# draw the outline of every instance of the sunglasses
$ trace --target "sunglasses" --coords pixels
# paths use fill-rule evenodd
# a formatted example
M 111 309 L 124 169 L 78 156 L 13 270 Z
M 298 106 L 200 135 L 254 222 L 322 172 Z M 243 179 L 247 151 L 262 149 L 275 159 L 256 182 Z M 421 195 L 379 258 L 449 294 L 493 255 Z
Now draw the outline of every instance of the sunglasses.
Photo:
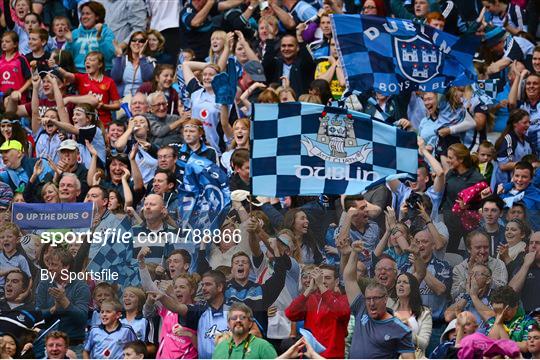
M 147 41 L 144 39 L 132 39 L 131 42 L 142 44 L 143 44 Z

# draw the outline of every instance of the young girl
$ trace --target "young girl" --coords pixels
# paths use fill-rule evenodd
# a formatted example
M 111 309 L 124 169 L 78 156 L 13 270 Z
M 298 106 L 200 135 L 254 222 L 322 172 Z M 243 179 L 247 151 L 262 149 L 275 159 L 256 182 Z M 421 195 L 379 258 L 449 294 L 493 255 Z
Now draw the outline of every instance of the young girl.
M 479 164 L 478 166 L 481 174 L 485 177 L 488 184 L 492 181 L 491 180 L 494 168 L 493 161 L 492 161 L 495 153 L 495 149 L 494 145 L 490 142 L 485 139 L 479 146 L 476 156 L 478 157 Z
M 58 110 L 52 107 L 47 109 L 42 117 L 39 114 L 39 90 L 41 81 L 38 75 L 34 75 L 32 79 L 33 88 L 32 97 L 32 130 L 35 141 L 36 155 L 39 157 L 51 158 L 56 164 L 59 159 L 59 154 L 57 150 L 61 142 L 64 138 L 63 134 L 60 134 L 58 127 L 48 120 L 51 119 L 60 120 Z M 52 85 L 52 91 L 59 91 L 54 89 L 59 87 L 56 82 L 51 79 L 52 75 L 47 75 L 47 80 L 50 85 Z
M 138 92 L 149 94 L 158 91 L 164 92 L 168 102 L 168 113 L 179 115 L 178 111 L 179 97 L 178 93 L 172 86 L 175 79 L 175 69 L 173 65 L 167 64 L 161 64 L 156 67 L 154 71 L 153 77 L 151 82 L 145 82 L 139 87 Z
M 445 98 L 441 99 L 438 105 L 437 129 L 437 135 L 441 138 L 452 136 L 456 137 L 455 142 L 459 142 L 467 131 L 472 129 L 477 125 L 474 119 L 468 112 L 464 104 L 465 87 L 451 87 L 448 91 Z M 438 148 L 438 152 L 443 154 L 446 152 L 446 148 L 441 152 Z
M 69 121 L 67 113 L 60 111 L 60 120 L 52 118 L 47 119 L 47 124 L 50 123 L 67 132 L 75 135 L 76 139 L 79 144 L 79 152 L 83 163 L 87 169 L 90 167 L 92 155 L 86 145 L 86 142 L 90 143 L 96 150 L 98 154 L 98 159 L 105 165 L 106 153 L 105 141 L 101 124 L 99 124 L 95 110 L 91 105 L 85 104 L 80 104 L 75 107 L 73 114 L 73 126 Z
M 123 304 L 125 312 L 125 316 L 119 320 L 121 322 L 131 326 L 135 332 L 137 339 L 145 342 L 148 341 L 149 322 L 146 318 L 142 317 L 142 313 L 143 307 L 146 301 L 146 296 L 144 291 L 138 287 L 125 287 L 123 294 Z
M 526 137 L 527 132 L 530 126 L 530 117 L 527 111 L 520 109 L 514 109 L 510 114 L 507 124 L 505 128 L 495 143 L 495 147 L 497 154 L 497 159 L 498 165 L 495 169 L 495 180 L 497 184 L 504 183 L 510 181 L 512 172 L 516 163 L 521 160 L 524 156 L 532 153 L 532 148 Z
M 98 98 L 99 102 L 97 107 L 100 121 L 106 128 L 112 122 L 111 111 L 117 111 L 120 107 L 120 97 L 115 83 L 112 78 L 104 75 L 105 68 L 104 57 L 102 53 L 92 51 L 86 56 L 85 63 L 85 67 L 86 73 L 71 73 L 62 68 L 58 68 L 62 76 L 69 82 L 75 84 L 80 95 L 91 94 Z
M 202 121 L 204 125 L 204 131 L 209 144 L 221 155 L 221 150 L 225 147 L 223 142 L 219 135 L 218 128 L 220 126 L 220 107 L 215 101 L 215 95 L 212 86 L 212 80 L 220 71 L 219 67 L 214 64 L 209 64 L 198 62 L 193 62 L 189 61 L 184 63 L 182 67 L 187 88 L 190 93 L 192 116 Z M 193 71 L 202 70 L 202 80 L 200 84 L 195 77 Z
M 24 27 L 24 16 L 32 11 L 32 4 L 31 0 L 17 0 L 13 1 L 4 1 L 1 5 L 2 14 L 2 18 L 4 18 L 7 14 L 12 21 L 22 27 Z M 5 21 L 9 21 L 9 19 L 3 19 Z
M 193 153 L 206 158 L 217 164 L 217 154 L 215 149 L 205 144 L 205 140 L 203 127 L 203 123 L 199 119 L 190 118 L 183 124 L 182 131 L 184 142 L 178 152 L 179 156 L 176 164 L 180 169 L 180 173 L 183 177 L 185 167 L 190 157 Z
M 20 55 L 18 51 L 19 37 L 14 31 L 7 31 L 2 36 L 1 44 L 2 54 L 0 57 L 0 92 L 6 94 L 9 90 L 13 90 L 11 93 L 11 98 L 17 101 L 26 102 L 26 90 L 30 87 L 31 81 L 31 72 L 30 67 L 25 57 Z
M 147 118 L 141 115 L 138 115 L 130 119 L 126 130 L 117 140 L 115 144 L 116 150 L 127 153 L 131 152 L 132 148 L 135 143 L 138 143 L 138 152 L 135 159 L 140 170 L 145 183 L 151 182 L 155 174 L 157 166 L 157 155 L 158 147 L 152 143 L 151 137 L 150 126 Z
M 222 112 L 221 123 L 226 137 L 233 139 L 230 145 L 229 150 L 223 153 L 221 159 L 221 165 L 226 169 L 228 174 L 232 176 L 233 170 L 230 161 L 234 150 L 241 148 L 249 150 L 250 146 L 249 147 L 250 121 L 246 118 L 240 118 L 235 121 L 231 127 L 226 116 Z M 222 111 L 228 110 L 226 106 L 222 104 Z

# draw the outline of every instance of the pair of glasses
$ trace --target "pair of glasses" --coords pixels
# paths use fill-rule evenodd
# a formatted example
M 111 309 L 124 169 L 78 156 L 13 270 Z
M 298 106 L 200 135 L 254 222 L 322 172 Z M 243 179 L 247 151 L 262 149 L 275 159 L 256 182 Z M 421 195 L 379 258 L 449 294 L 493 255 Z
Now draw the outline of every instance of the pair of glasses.
M 147 41 L 144 39 L 132 39 L 131 42 L 142 44 L 143 44 Z
M 163 107 L 167 107 L 168 105 L 168 103 L 166 102 L 161 103 L 153 104 L 152 106 L 156 108 Z
M 235 316 L 231 316 L 229 319 L 229 320 L 236 321 L 238 320 L 243 321 L 247 319 L 248 319 L 248 317 L 244 315 L 237 315 Z

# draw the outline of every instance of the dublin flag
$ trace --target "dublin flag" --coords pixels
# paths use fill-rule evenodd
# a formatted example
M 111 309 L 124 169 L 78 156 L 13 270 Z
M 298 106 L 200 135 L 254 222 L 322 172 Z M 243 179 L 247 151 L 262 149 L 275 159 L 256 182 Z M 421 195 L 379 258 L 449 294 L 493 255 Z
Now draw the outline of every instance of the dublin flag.
M 464 86 L 476 82 L 476 73 L 473 66 L 473 58 L 479 44 L 477 37 L 469 36 L 457 37 L 423 24 L 416 24 L 409 20 L 360 15 L 345 15 L 333 14 L 332 19 L 333 28 L 341 61 L 344 67 L 349 89 L 360 91 L 373 90 L 387 95 L 416 90 L 425 91 L 444 92 L 449 86 Z
M 282 103 L 280 104 L 255 104 L 251 132 L 252 148 L 250 169 L 252 178 L 252 191 L 254 195 L 274 197 L 290 195 L 349 194 L 358 194 L 372 183 L 388 176 L 400 173 L 406 173 L 416 177 L 418 159 L 416 134 L 372 119 L 368 115 L 339 108 L 325 107 L 321 105 L 304 103 Z

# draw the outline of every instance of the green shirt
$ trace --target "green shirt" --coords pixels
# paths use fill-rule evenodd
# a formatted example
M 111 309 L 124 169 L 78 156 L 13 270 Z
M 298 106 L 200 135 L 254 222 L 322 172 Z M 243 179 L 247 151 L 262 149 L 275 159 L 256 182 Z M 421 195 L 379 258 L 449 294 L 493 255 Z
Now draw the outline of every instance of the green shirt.
M 215 359 L 276 359 L 277 354 L 273 346 L 267 341 L 256 337 L 251 335 L 238 345 L 236 345 L 233 339 L 225 340 L 218 344 L 215 349 L 212 358 Z
M 527 341 L 528 337 L 528 333 L 532 325 L 536 323 L 534 319 L 526 315 L 523 309 L 520 307 L 516 313 L 513 319 L 508 322 L 504 324 L 510 339 L 511 340 L 516 342 Z M 493 317 L 487 321 L 487 330 L 486 335 L 490 331 L 493 326 L 495 318 Z

